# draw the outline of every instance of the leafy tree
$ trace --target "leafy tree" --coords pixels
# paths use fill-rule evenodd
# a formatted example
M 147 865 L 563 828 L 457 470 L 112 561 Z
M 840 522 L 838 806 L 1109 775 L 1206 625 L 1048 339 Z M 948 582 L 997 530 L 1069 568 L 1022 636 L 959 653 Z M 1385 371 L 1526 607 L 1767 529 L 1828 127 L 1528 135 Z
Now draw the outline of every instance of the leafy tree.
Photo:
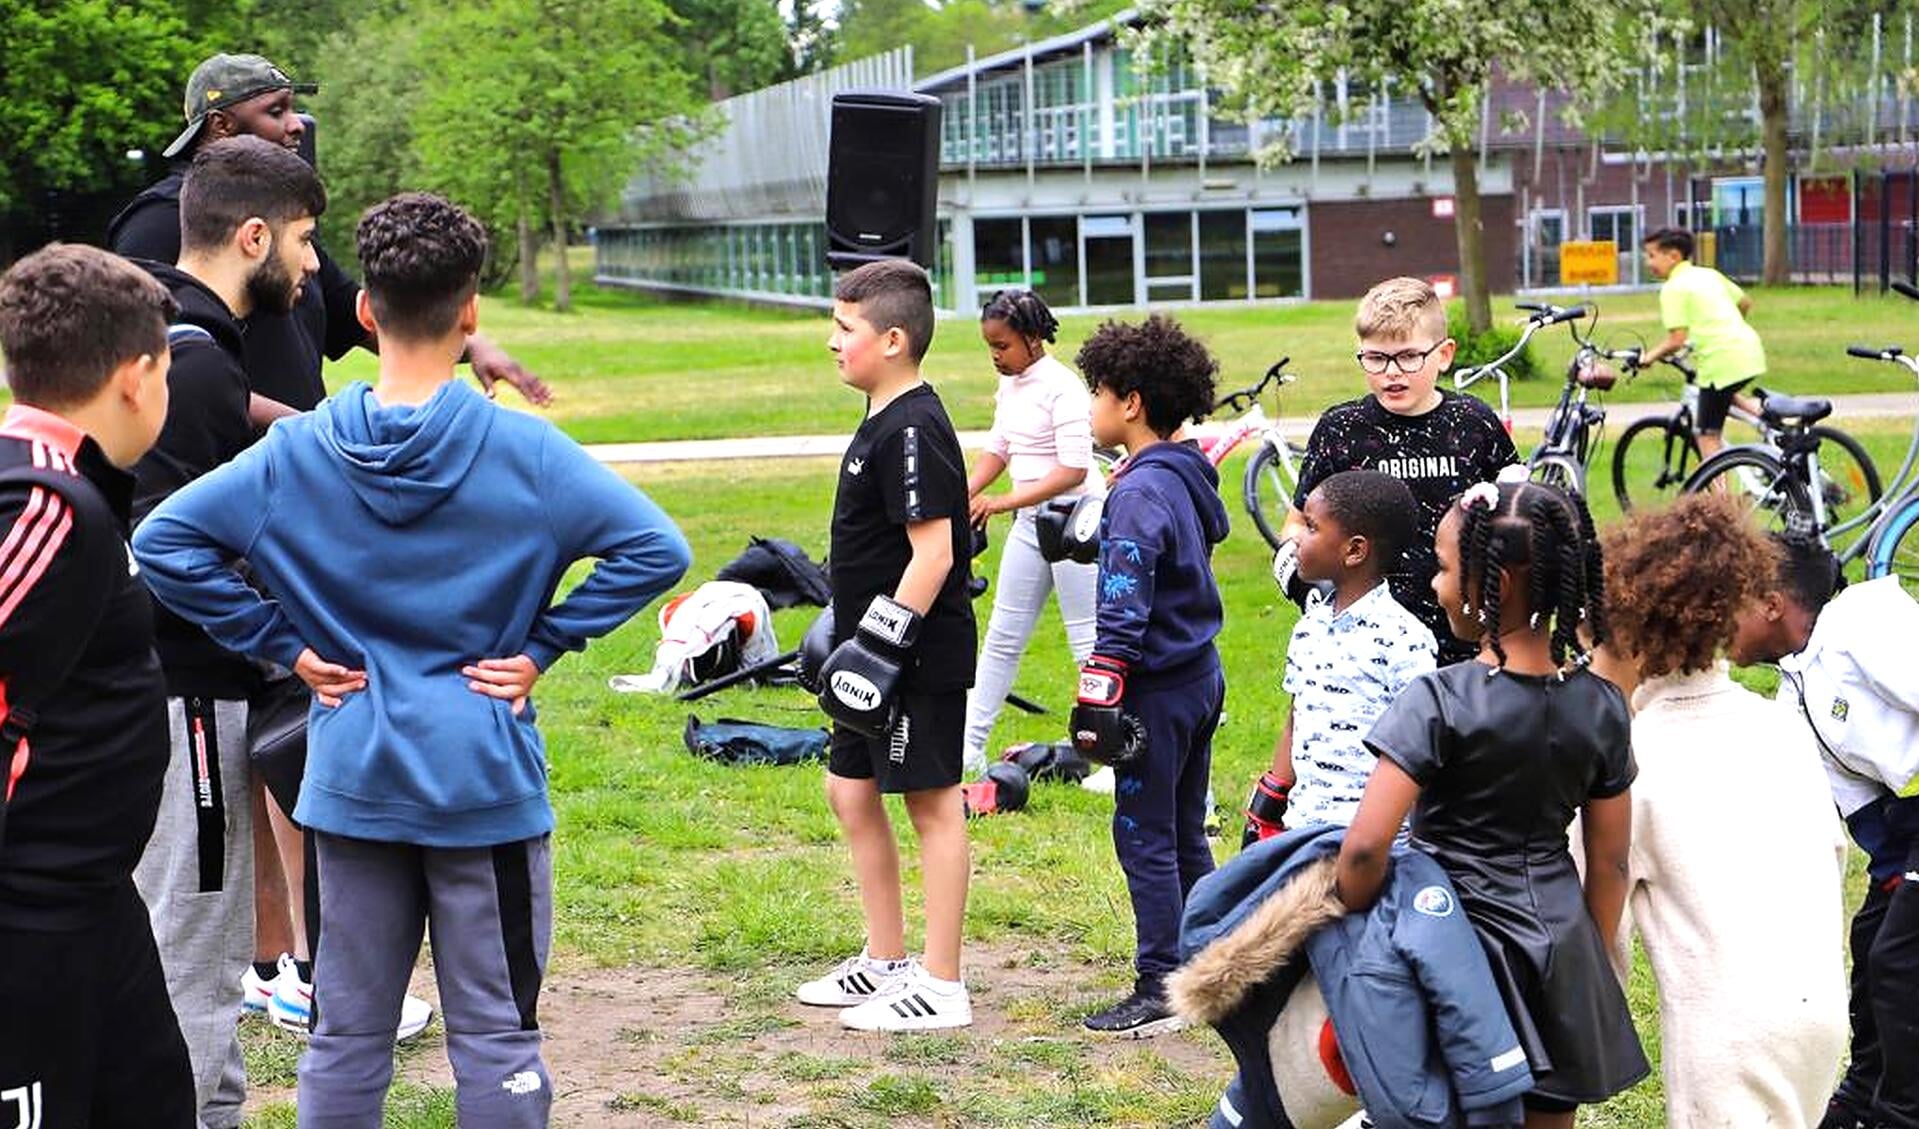
M 662 0 L 465 0 L 422 22 L 421 47 L 438 53 L 457 46 L 457 66 L 430 65 L 413 119 L 413 146 L 426 182 L 473 206 L 496 230 L 509 226 L 517 233 L 523 294 L 537 278 L 537 232 L 543 225 L 563 248 L 572 219 L 611 198 L 636 167 L 673 167 L 702 126 L 695 79 L 686 69 L 686 54 L 674 40 L 678 22 Z M 570 279 L 563 254 L 556 277 L 555 308 L 570 309 Z
M 1147 47 L 1168 46 L 1186 50 L 1221 94 L 1223 111 L 1245 119 L 1303 120 L 1323 104 L 1322 83 L 1342 71 L 1367 90 L 1392 89 L 1418 99 L 1433 116 L 1434 131 L 1424 144 L 1450 155 L 1456 201 L 1456 224 L 1462 284 L 1470 326 L 1480 332 L 1491 326 L 1476 155 L 1483 101 L 1496 69 L 1506 79 L 1570 91 L 1579 105 L 1595 105 L 1629 73 L 1633 41 L 1621 25 L 1659 21 L 1651 0 L 1560 0 L 1532 6 L 1501 0 L 1296 0 L 1281 4 L 1251 0 L 1143 0 L 1140 10 L 1146 21 L 1138 37 Z M 1263 155 L 1270 160 L 1290 156 L 1283 139 Z
M 784 17 L 789 57 L 788 67 L 779 77 L 784 80 L 819 71 L 834 64 L 839 50 L 838 28 L 827 22 L 821 9 L 826 0 L 788 0 Z
M 197 41 L 164 0 L 69 0 L 55 5 L 29 0 L 0 0 L 0 155 L 0 213 L 38 206 L 46 192 L 132 188 L 149 177 L 145 169 L 126 155 L 136 148 L 156 157 L 181 127 L 181 93 L 188 75 L 203 53 Z
M 424 92 L 426 69 L 421 23 L 402 13 L 354 21 L 324 40 L 310 73 L 325 78 L 309 106 L 316 120 L 319 166 L 329 193 L 329 213 L 322 221 L 335 259 L 350 258 L 357 219 L 369 205 L 427 181 L 414 144 L 412 122 Z
M 680 39 L 687 53 L 687 69 L 694 75 L 702 77 L 707 98 L 716 101 L 775 83 L 788 75 L 791 66 L 786 26 L 774 0 L 670 0 L 672 10 L 682 22 Z

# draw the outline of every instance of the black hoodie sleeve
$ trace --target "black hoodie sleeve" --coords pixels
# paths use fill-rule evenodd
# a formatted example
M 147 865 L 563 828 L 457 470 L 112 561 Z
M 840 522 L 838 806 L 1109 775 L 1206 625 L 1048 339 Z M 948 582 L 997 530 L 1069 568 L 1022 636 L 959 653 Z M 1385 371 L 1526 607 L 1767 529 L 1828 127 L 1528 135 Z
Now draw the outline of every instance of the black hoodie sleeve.
M 244 372 L 232 356 L 215 344 L 189 342 L 176 347 L 168 376 L 169 406 L 164 426 L 153 448 L 136 465 L 135 516 L 141 518 L 171 493 L 237 456 L 255 439 L 248 415 L 250 388 Z
M 312 284 L 318 286 L 326 308 L 326 332 L 323 348 L 326 358 L 337 361 L 354 348 L 367 343 L 367 335 L 357 318 L 357 298 L 363 287 L 331 258 L 325 250 L 315 244 L 320 266 L 319 271 Z
M 180 213 L 177 199 L 146 195 L 137 199 L 115 219 L 109 233 L 110 250 L 123 257 L 172 264 L 178 260 L 181 248 Z

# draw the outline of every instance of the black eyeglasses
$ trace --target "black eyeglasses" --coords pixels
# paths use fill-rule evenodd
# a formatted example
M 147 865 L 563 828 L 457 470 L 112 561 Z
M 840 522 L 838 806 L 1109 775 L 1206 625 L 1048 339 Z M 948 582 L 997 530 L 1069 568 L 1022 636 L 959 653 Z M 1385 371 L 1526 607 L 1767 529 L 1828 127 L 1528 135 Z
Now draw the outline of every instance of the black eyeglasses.
M 1411 349 L 1390 353 L 1368 350 L 1357 351 L 1355 355 L 1364 372 L 1373 375 L 1382 375 L 1396 367 L 1401 374 L 1411 374 L 1418 371 L 1424 364 L 1429 356 L 1448 342 L 1443 340 L 1424 350 Z

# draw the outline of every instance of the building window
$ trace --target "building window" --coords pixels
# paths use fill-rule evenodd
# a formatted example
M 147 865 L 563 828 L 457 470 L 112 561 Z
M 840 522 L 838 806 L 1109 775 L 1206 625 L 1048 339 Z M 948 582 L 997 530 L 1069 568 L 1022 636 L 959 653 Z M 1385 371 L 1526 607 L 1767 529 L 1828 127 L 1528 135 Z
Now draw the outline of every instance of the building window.
M 1565 212 L 1560 209 L 1538 209 L 1531 212 L 1532 230 L 1532 238 L 1535 244 L 1544 248 L 1556 248 L 1565 241 Z
M 1254 210 L 1250 213 L 1253 253 L 1254 295 L 1260 298 L 1299 297 L 1303 295 L 1303 248 L 1300 211 L 1295 208 Z
M 1598 207 L 1588 209 L 1588 223 L 1591 239 L 1597 241 L 1612 240 L 1619 251 L 1635 250 L 1638 246 L 1638 209 L 1631 206 L 1619 207 Z
M 1026 286 L 1023 222 L 1017 218 L 1007 219 L 974 219 L 975 284 L 982 297 L 1006 286 Z
M 1078 219 L 1074 216 L 1033 217 L 1028 220 L 1029 242 L 1030 286 L 1051 306 L 1069 307 L 1081 305 L 1078 233 Z
M 1191 301 L 1194 297 L 1195 282 L 1193 271 L 1193 213 L 1183 212 L 1151 213 L 1143 216 L 1145 268 L 1148 301 Z
M 1198 214 L 1200 274 L 1200 295 L 1203 301 L 1242 300 L 1248 297 L 1247 242 L 1247 226 L 1245 210 L 1202 212 Z
M 1086 304 L 1095 306 L 1108 305 L 1132 305 L 1136 300 L 1134 257 L 1135 227 L 1132 215 L 1089 215 L 1082 219 L 1081 226 L 1084 248 Z

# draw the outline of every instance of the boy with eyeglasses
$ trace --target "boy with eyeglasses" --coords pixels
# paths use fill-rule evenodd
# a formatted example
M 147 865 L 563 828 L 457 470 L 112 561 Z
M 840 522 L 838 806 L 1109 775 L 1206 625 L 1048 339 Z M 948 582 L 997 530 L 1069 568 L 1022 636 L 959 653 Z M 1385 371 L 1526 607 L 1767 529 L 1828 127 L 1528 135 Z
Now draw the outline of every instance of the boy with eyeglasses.
M 1430 588 L 1436 565 L 1433 546 L 1436 529 L 1452 499 L 1474 484 L 1493 480 L 1500 468 L 1519 461 L 1514 444 L 1495 412 L 1479 399 L 1438 388 L 1438 378 L 1452 363 L 1457 344 L 1447 335 L 1445 309 L 1432 287 L 1423 280 L 1400 276 L 1377 284 L 1361 299 L 1356 316 L 1357 358 L 1368 383 L 1368 395 L 1327 409 L 1314 427 L 1300 470 L 1294 501 L 1274 563 L 1275 578 L 1292 598 L 1303 603 L 1306 587 L 1298 578 L 1296 539 L 1304 530 L 1301 514 L 1307 498 L 1328 477 L 1347 470 L 1375 470 L 1405 481 L 1419 506 L 1419 526 L 1398 567 L 1386 576 L 1393 598 L 1433 630 L 1440 666 L 1471 658 L 1477 648 L 1454 638 Z

